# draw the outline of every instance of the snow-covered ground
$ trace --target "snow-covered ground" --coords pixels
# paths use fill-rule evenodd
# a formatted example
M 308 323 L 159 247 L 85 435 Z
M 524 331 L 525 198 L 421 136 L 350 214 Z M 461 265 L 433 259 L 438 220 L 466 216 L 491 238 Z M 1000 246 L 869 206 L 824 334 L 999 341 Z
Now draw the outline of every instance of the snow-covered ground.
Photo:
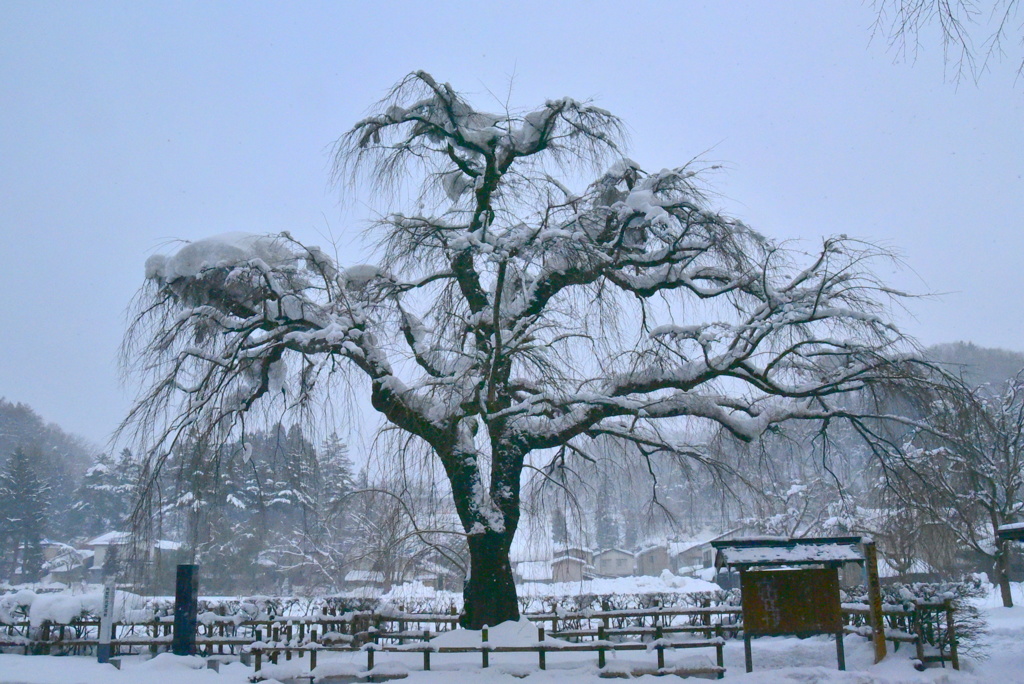
M 843 684 L 889 684 L 918 683 L 1011 684 L 1024 681 L 1024 607 L 1002 608 L 995 592 L 981 606 L 990 626 L 985 641 L 987 659 L 963 657 L 961 672 L 934 666 L 919 674 L 910 663 L 914 649 L 905 646 L 878 665 L 873 664 L 872 648 L 864 638 L 852 635 L 845 638 L 847 672 L 836 671 L 835 644 L 829 639 L 764 638 L 753 641 L 754 673 L 744 674 L 742 641 L 730 640 L 725 649 L 726 678 L 721 681 L 751 684 L 810 684 L 836 682 Z M 121 671 L 96 663 L 95 658 L 0 655 L 0 684 L 53 684 L 247 684 L 253 670 L 238 663 L 224 664 L 219 673 L 206 669 L 203 659 L 163 654 L 154 659 L 124 658 Z M 596 684 L 602 680 L 597 675 L 596 654 L 547 654 L 548 671 L 539 671 L 535 654 L 491 654 L 489 669 L 480 669 L 478 654 L 433 654 L 431 672 L 423 672 L 421 655 L 377 654 L 378 672 L 408 673 L 408 684 L 454 684 L 460 682 L 485 684 L 523 681 L 514 676 L 529 675 L 525 681 L 535 684 L 571 681 L 575 684 Z M 366 667 L 365 654 L 321 654 L 316 675 L 355 675 Z M 507 623 L 491 630 L 491 643 L 525 643 L 536 639 L 536 629 L 528 624 Z M 656 660 L 654 653 L 633 652 L 609 655 L 609 666 L 622 669 L 632 663 L 650 667 Z M 264 668 L 264 673 L 282 680 L 304 673 L 307 661 L 294 661 Z M 708 655 L 666 653 L 667 664 L 709 664 L 714 652 L 707 648 Z M 447 646 L 478 642 L 477 633 L 451 632 L 438 637 Z M 1015 600 L 1024 603 L 1024 588 L 1015 586 Z M 663 678 L 644 676 L 637 681 L 664 682 Z

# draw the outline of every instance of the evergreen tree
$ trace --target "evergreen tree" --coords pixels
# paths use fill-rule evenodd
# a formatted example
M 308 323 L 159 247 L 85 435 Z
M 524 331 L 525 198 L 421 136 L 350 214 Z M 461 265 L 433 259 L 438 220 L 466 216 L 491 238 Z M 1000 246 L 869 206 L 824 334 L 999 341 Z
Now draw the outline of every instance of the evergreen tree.
M 610 482 L 607 475 L 603 475 L 601 481 L 599 492 L 595 505 L 596 542 L 600 550 L 618 548 L 620 536 L 618 520 L 614 506 L 615 500 Z
M 96 456 L 92 464 L 86 472 L 74 495 L 68 529 L 71 534 L 93 537 L 109 531 L 125 529 L 134 504 L 138 474 L 136 464 L 130 450 L 124 449 L 119 458 L 103 453 Z
M 31 461 L 38 460 L 38 451 L 31 454 L 22 447 L 17 447 L 13 452 L 4 471 L 0 475 L 0 563 L 0 571 L 13 581 L 16 577 L 22 581 L 38 581 L 41 577 L 43 562 L 42 543 L 48 522 L 46 517 L 50 489 L 37 474 Z M 20 568 L 20 575 L 16 574 Z
M 564 513 L 561 509 L 555 508 L 551 514 L 551 528 L 552 540 L 555 544 L 564 546 L 568 544 L 569 538 L 567 521 Z

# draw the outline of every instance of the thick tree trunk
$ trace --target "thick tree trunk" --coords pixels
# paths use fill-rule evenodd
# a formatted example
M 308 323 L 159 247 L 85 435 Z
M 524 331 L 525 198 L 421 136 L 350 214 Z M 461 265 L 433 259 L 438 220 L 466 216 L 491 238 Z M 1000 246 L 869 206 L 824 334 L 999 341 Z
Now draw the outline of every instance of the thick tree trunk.
M 484 626 L 493 626 L 508 620 L 516 620 L 520 617 L 516 591 L 509 556 L 512 534 L 489 531 L 483 534 L 469 535 L 468 540 L 470 555 L 470 574 L 464 589 L 464 613 L 462 619 L 462 627 L 470 629 L 480 629 Z
M 995 568 L 996 582 L 1000 588 L 1001 596 L 1004 607 L 1013 607 L 1013 603 L 1008 570 L 1007 543 L 1000 539 L 997 543 L 997 551 L 995 561 Z

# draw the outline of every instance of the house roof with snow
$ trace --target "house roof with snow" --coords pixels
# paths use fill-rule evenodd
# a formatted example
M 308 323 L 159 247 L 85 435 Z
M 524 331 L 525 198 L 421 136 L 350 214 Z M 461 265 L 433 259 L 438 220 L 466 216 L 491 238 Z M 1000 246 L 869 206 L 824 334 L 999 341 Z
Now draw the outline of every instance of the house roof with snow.
M 1024 522 L 1017 523 L 1007 524 L 998 527 L 997 532 L 998 538 L 1008 540 L 1015 540 L 1019 541 L 1024 540 Z
M 712 541 L 712 546 L 717 550 L 715 568 L 732 567 L 744 570 L 753 567 L 792 566 L 815 565 L 838 566 L 851 562 L 863 563 L 865 559 L 861 545 L 862 537 L 822 537 L 793 539 L 779 538 L 767 538 L 721 541 Z
M 644 555 L 660 551 L 668 552 L 668 547 L 667 543 L 658 543 L 660 544 L 655 544 L 644 547 L 637 551 L 635 555 L 638 556 Z
M 705 546 L 715 541 L 734 538 L 739 532 L 745 539 L 747 535 L 741 533 L 750 528 L 748 526 L 738 526 L 721 533 L 715 534 L 707 534 L 693 539 L 673 542 L 669 543 L 669 554 L 672 556 L 678 556 L 696 548 Z
M 111 531 L 96 537 L 86 542 L 86 546 L 105 546 L 126 544 L 130 539 L 130 534 L 125 532 Z

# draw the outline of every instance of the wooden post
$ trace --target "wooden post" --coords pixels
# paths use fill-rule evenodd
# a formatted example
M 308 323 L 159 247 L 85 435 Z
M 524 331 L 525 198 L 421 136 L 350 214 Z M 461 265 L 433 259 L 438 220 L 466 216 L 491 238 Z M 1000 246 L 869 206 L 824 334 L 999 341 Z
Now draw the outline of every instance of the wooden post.
M 542 646 L 538 649 L 539 664 L 540 670 L 546 670 L 546 654 L 545 650 Z M 545 630 L 543 626 L 538 626 L 538 642 L 542 645 L 545 639 Z
M 309 657 L 310 663 L 309 667 L 310 671 L 316 670 L 317 662 L 317 653 L 318 649 L 317 634 L 317 630 L 313 627 L 310 632 L 310 637 L 309 648 L 310 646 Z
M 846 670 L 844 643 L 844 631 L 836 632 L 836 645 L 837 653 L 838 669 L 842 671 Z
M 50 651 L 50 624 L 49 620 L 45 620 L 42 625 L 41 628 L 40 642 L 38 647 L 35 652 L 40 655 L 49 655 Z M 107 660 L 109 661 L 109 655 Z
M 925 637 L 922 611 L 920 606 L 915 604 L 912 618 L 916 626 L 916 655 L 918 663 L 915 667 L 920 671 L 925 670 L 924 655 L 924 647 Z
M 744 632 L 744 646 L 745 668 L 747 673 L 752 672 L 752 662 L 751 639 L 750 635 Z
M 876 664 L 886 657 L 886 645 L 884 617 L 882 611 L 882 600 L 877 558 L 877 551 L 875 543 L 870 540 L 865 540 L 862 545 L 865 557 L 865 566 L 869 603 L 869 618 L 872 631 L 872 639 L 874 647 L 874 658 Z
M 664 646 L 660 642 L 656 648 L 657 652 L 658 667 L 660 671 L 665 668 L 664 651 Z M 660 641 L 663 637 L 662 625 L 656 625 L 655 630 L 655 637 L 656 641 Z
M 599 669 L 603 669 L 606 664 L 606 660 L 605 649 L 599 646 L 598 651 L 598 663 Z M 598 640 L 603 642 L 605 639 L 605 629 L 603 625 L 598 627 Z
M 721 624 L 715 625 L 714 635 L 718 642 L 716 645 L 716 661 L 719 668 L 724 668 L 724 638 Z M 719 672 L 716 678 L 720 679 L 724 677 L 724 672 Z
M 954 613 L 954 609 L 951 600 L 947 599 L 945 602 L 947 626 L 947 635 L 950 651 L 950 658 L 952 666 L 954 670 L 959 670 L 958 644 L 955 626 Z
M 489 634 L 488 626 L 484 625 L 481 631 L 483 648 L 482 649 L 482 668 L 489 668 L 489 653 L 488 649 L 489 645 L 488 643 L 489 639 L 488 632 Z
M 425 672 L 430 670 L 430 644 L 431 634 L 429 629 L 424 630 L 424 642 L 427 649 L 423 651 L 424 667 Z

